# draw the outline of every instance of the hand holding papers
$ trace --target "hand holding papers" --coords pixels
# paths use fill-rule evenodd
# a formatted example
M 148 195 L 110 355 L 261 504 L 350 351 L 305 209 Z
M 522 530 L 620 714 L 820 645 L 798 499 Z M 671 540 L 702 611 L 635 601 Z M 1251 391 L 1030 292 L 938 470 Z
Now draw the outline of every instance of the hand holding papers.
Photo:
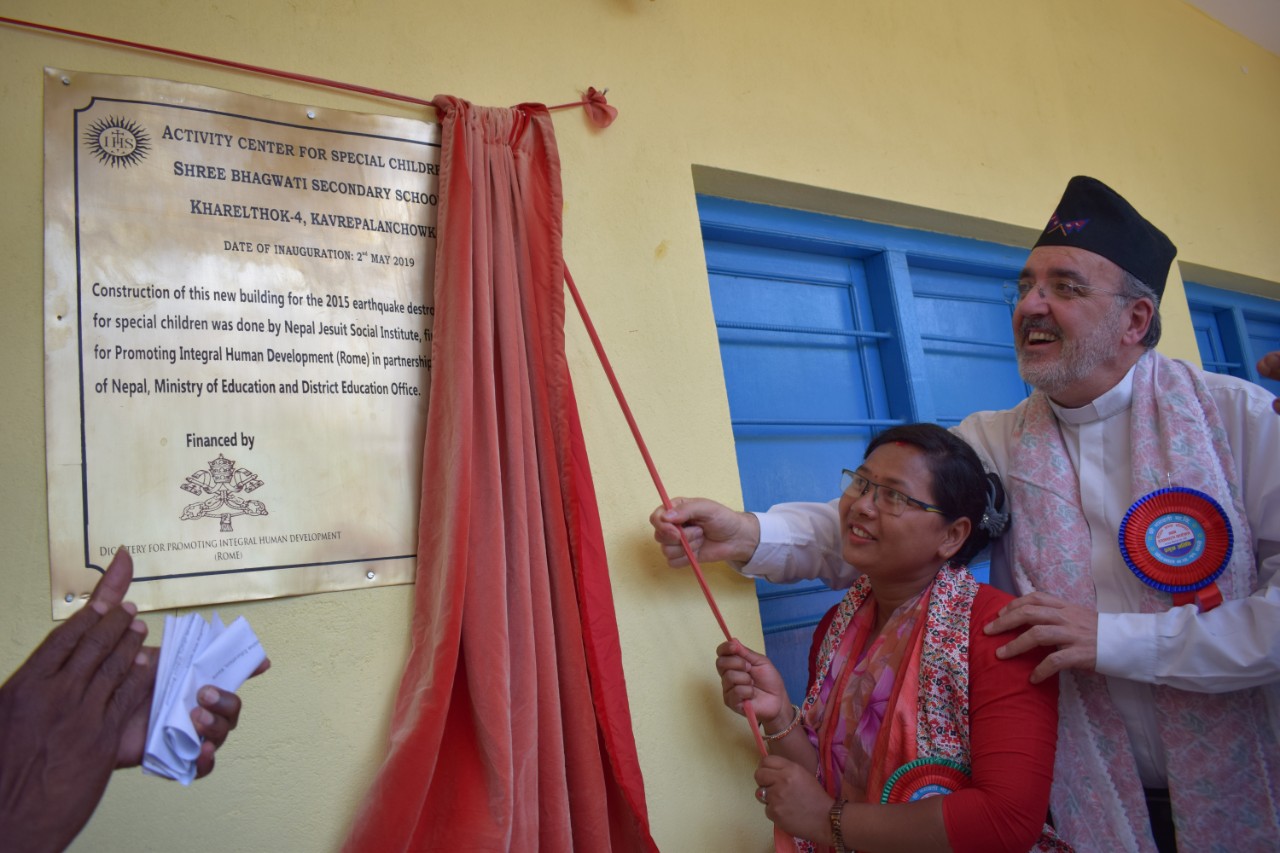
M 171 662 L 162 681 L 157 682 L 160 649 L 142 646 L 148 629 L 136 616 L 137 608 L 125 601 L 133 576 L 132 558 L 120 547 L 92 592 L 91 600 L 47 636 L 26 660 L 0 687 L 0 848 L 7 850 L 61 850 L 70 844 L 95 810 L 115 769 L 138 766 L 149 751 L 148 736 L 164 727 L 150 716 L 151 699 L 181 690 L 188 683 L 186 670 L 176 674 Z M 189 658 L 200 663 L 190 677 L 201 703 L 191 735 L 191 712 L 183 709 L 188 755 L 195 743 L 195 760 L 177 771 L 200 776 L 212 772 L 215 750 L 222 746 L 240 719 L 241 700 L 233 690 L 249 674 L 265 671 L 270 665 L 244 620 L 220 631 L 194 616 L 203 626 L 208 642 L 188 644 Z M 181 631 L 170 628 L 164 653 L 176 658 Z M 157 756 L 146 756 L 159 767 Z
M 197 705 L 197 691 L 205 685 L 212 685 L 220 690 L 234 692 L 253 674 L 266 657 L 260 643 L 246 620 L 241 616 L 227 628 L 215 614 L 212 625 L 197 613 L 179 617 L 166 616 L 143 764 L 144 771 L 189 784 L 196 776 L 196 762 L 202 744 L 189 715 Z

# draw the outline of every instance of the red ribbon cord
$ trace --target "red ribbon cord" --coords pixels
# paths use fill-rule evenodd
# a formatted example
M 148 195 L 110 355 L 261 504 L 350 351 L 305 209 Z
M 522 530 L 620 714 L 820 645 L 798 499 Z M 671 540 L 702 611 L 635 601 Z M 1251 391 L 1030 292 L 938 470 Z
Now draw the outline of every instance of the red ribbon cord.
M 636 422 L 570 273 L 566 265 L 565 279 L 568 289 L 582 319 L 587 332 L 650 474 L 664 507 L 670 511 L 673 507 Z M 682 530 L 678 529 L 682 547 L 705 598 L 726 639 L 734 640 L 708 586 L 699 564 Z M 768 756 L 751 700 L 743 702 L 744 713 L 750 725 L 758 750 L 762 756 Z
M 607 103 L 605 96 L 608 90 L 597 90 L 593 87 L 589 87 L 582 100 L 548 107 L 548 111 L 554 111 L 578 106 L 582 106 L 593 124 L 602 129 L 610 126 L 617 116 L 618 110 Z
M 433 101 L 389 91 L 315 76 L 281 70 L 168 48 L 0 16 L 0 23 L 175 57 L 282 79 L 429 107 L 433 107 Z M 589 87 L 582 100 L 546 108 L 550 111 L 582 106 L 593 123 L 601 128 L 609 126 L 617 115 L 617 109 L 607 104 L 603 92 Z
M 188 52 L 0 16 L 0 23 L 166 55 L 293 81 L 431 107 L 432 101 L 380 89 Z M 570 292 L 664 506 L 670 511 L 673 507 L 636 422 L 567 267 L 564 276 Z M 606 102 L 606 91 L 589 87 L 581 100 L 547 107 L 549 112 L 581 106 L 595 126 L 607 128 L 617 117 L 618 110 Z M 726 639 L 733 638 L 708 586 L 699 564 L 684 534 L 680 531 L 681 543 L 701 589 Z M 748 700 L 743 707 L 761 755 L 768 755 L 752 704 Z

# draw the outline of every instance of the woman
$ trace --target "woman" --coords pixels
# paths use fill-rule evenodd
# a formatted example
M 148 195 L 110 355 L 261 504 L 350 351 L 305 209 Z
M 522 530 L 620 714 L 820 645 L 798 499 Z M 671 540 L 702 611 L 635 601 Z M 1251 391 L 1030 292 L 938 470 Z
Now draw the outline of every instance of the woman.
M 997 661 L 994 650 L 1010 640 L 1008 635 L 986 636 L 982 629 L 1012 597 L 975 581 L 964 566 L 1005 524 L 993 505 L 1001 492 L 964 441 L 932 423 L 891 428 L 871 441 L 861 467 L 846 474 L 840 505 L 844 559 L 863 573 L 834 611 L 818 650 L 816 673 L 802 708 L 793 706 L 779 674 L 767 658 L 732 640 L 719 646 L 717 663 L 727 706 L 741 714 L 744 700 L 751 700 L 772 749 L 756 771 L 757 795 L 775 825 L 799 839 L 801 850 L 926 851 L 1070 850 L 1043 825 L 1052 777 L 1057 723 L 1057 678 L 1033 686 L 1029 676 L 1043 656 L 1025 655 Z

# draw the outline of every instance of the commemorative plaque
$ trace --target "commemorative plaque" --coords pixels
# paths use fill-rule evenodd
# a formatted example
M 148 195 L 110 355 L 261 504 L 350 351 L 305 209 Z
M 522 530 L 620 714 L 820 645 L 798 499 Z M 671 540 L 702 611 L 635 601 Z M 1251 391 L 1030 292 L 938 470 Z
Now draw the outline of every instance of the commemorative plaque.
M 45 267 L 46 419 L 53 616 L 63 619 L 80 606 L 119 544 L 134 554 L 135 582 L 129 597 L 145 610 L 413 581 L 426 403 L 430 380 L 439 128 L 433 123 L 320 109 L 172 82 L 45 69 Z

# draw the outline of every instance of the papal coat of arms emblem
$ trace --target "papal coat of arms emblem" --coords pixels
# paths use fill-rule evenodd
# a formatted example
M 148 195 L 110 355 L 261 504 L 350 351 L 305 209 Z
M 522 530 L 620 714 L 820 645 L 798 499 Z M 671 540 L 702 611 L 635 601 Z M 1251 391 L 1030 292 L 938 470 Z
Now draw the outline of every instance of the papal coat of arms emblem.
M 233 532 L 231 518 L 240 515 L 262 516 L 269 515 L 266 506 L 262 501 L 245 499 L 240 493 L 249 493 L 264 485 L 263 481 L 254 473 L 219 454 L 218 458 L 210 461 L 208 470 L 200 470 L 190 475 L 180 487 L 196 496 L 209 495 L 205 499 L 185 506 L 181 515 L 181 520 L 220 517 L 220 532 Z

